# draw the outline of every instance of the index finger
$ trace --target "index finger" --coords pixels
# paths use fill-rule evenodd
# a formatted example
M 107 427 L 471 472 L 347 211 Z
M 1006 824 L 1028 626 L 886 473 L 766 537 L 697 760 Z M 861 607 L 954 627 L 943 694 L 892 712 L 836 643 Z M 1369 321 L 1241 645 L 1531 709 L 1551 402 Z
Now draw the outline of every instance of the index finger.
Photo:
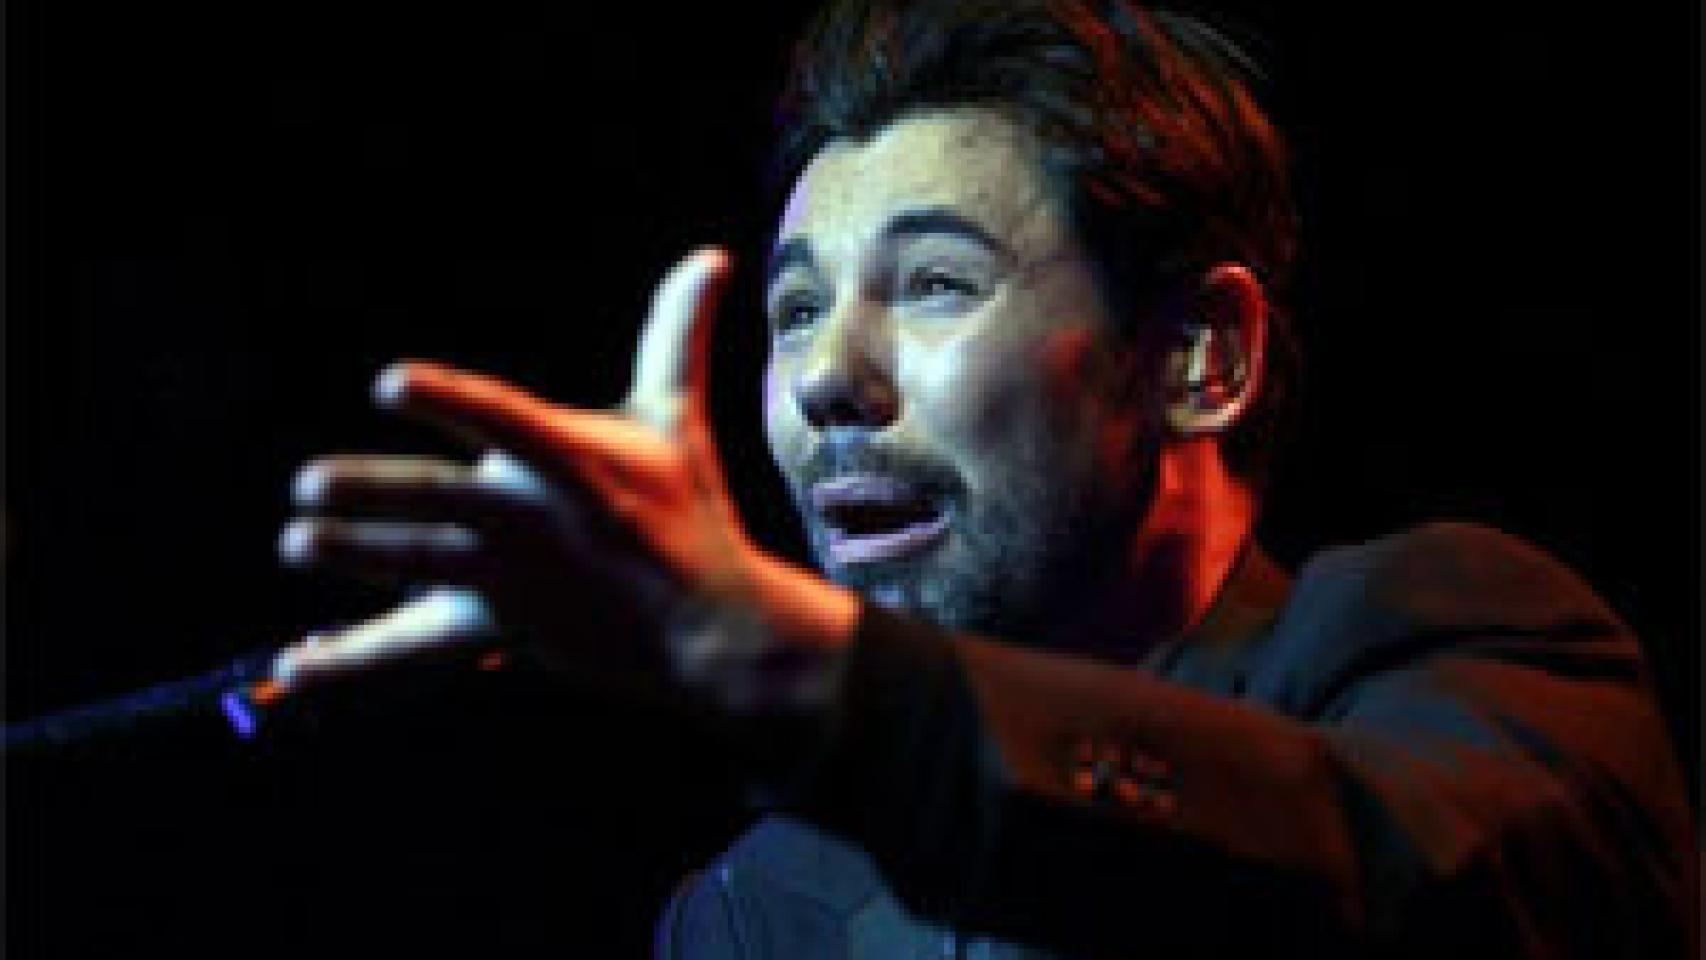
M 611 414 L 561 407 L 497 378 L 422 360 L 405 360 L 388 367 L 375 382 L 374 396 L 379 405 L 423 418 L 476 446 L 502 449 L 554 475 L 563 464 L 588 451 L 618 449 L 632 440 L 630 423 Z

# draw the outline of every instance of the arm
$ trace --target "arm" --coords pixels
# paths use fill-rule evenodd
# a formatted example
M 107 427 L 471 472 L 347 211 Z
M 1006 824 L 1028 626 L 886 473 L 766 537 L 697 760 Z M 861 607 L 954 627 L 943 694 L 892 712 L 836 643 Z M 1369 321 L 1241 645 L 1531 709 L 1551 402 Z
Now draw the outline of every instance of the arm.
M 1450 630 L 1401 633 L 1381 654 L 1314 670 L 1332 697 L 1290 715 L 1206 696 L 1154 677 L 909 625 L 759 551 L 744 535 L 723 486 L 705 405 L 711 282 L 727 268 L 717 257 L 691 259 L 658 295 L 629 400 L 617 414 L 555 407 L 491 379 L 415 364 L 383 382 L 382 400 L 472 440 L 515 456 L 538 482 L 495 486 L 461 465 L 401 460 L 332 461 L 310 469 L 298 499 L 321 517 L 292 528 L 287 555 L 367 574 L 472 586 L 493 605 L 498 627 L 533 640 L 569 669 L 663 681 L 671 690 L 705 695 L 736 716 L 828 711 L 829 744 L 793 785 L 791 806 L 868 850 L 899 895 L 921 912 L 1005 935 L 1068 947 L 1120 947 L 1153 940 L 1197 947 L 1282 941 L 1321 953 L 1375 946 L 1419 952 L 1463 944 L 1540 953 L 1554 943 L 1644 949 L 1643 937 L 1680 941 L 1691 902 L 1692 832 L 1632 638 L 1611 623 L 1457 621 Z M 291 660 L 295 680 L 361 671 L 390 650 L 331 644 Z M 1339 662 L 1341 651 L 1320 646 L 1286 658 L 1290 665 Z M 1615 909 L 1605 929 L 1580 926 L 1608 901 Z
M 1681 956 L 1691 933 L 1693 841 L 1681 791 L 1632 638 L 1616 629 L 1441 636 L 1342 669 L 1318 685 L 1332 694 L 1307 721 L 1197 693 L 1147 675 L 933 630 L 867 607 L 854 645 L 835 734 L 818 770 L 795 790 L 789 806 L 867 849 L 901 898 L 919 912 L 1012 938 L 1066 948 L 1125 949 L 1153 943 L 1210 953 L 1285 943 L 1312 953 L 1432 953 L 1452 948 L 1516 956 Z

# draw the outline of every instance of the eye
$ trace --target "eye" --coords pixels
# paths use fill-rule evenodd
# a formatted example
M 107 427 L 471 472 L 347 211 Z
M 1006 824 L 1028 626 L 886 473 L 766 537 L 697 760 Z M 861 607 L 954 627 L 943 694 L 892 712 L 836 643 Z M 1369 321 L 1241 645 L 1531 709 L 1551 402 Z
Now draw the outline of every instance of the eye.
M 771 321 L 774 334 L 783 335 L 804 328 L 815 322 L 821 315 L 821 308 L 814 298 L 802 295 L 789 295 L 779 299 L 771 312 Z
M 907 278 L 904 291 L 906 296 L 914 299 L 965 298 L 974 297 L 978 293 L 976 285 L 939 268 L 925 268 L 912 272 Z

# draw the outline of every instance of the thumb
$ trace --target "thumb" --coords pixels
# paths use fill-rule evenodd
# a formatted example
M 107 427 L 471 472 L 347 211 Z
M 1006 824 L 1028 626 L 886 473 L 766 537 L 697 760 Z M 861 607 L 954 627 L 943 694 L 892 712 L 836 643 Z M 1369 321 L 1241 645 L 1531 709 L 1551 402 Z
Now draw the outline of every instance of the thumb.
M 725 249 L 707 246 L 693 252 L 676 264 L 657 288 L 639 342 L 629 394 L 623 404 L 624 412 L 661 431 L 673 434 L 681 424 L 682 418 L 703 407 L 708 395 L 712 333 L 716 304 L 731 274 L 733 261 Z

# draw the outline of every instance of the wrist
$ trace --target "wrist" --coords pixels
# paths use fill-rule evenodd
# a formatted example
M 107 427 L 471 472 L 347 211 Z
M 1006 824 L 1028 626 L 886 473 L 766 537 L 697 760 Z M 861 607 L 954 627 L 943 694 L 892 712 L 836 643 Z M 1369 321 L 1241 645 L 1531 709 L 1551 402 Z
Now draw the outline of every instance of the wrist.
M 755 549 L 740 569 L 740 576 L 699 594 L 680 609 L 665 632 L 676 682 L 710 698 L 725 715 L 749 717 L 816 714 L 831 706 L 837 694 L 844 663 L 861 611 L 856 595 Z
M 767 554 L 759 553 L 754 560 L 752 573 L 753 601 L 758 607 L 762 618 L 778 644 L 792 650 L 838 656 L 851 643 L 860 615 L 860 602 L 857 595 L 810 572 Z

